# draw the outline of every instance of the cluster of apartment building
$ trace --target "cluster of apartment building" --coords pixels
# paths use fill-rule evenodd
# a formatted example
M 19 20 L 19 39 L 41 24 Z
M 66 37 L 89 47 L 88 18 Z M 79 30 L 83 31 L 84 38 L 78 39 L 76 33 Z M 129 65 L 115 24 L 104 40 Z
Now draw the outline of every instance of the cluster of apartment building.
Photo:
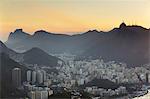
M 118 88 L 114 90 L 110 89 L 108 89 L 98 88 L 97 86 L 93 86 L 91 87 L 86 87 L 84 90 L 84 91 L 94 95 L 97 96 L 113 96 L 123 94 L 121 95 L 127 94 L 127 92 L 126 87 L 121 86 Z
M 59 62 L 58 61 L 58 65 L 54 68 L 57 70 L 57 73 L 52 72 L 48 73 L 43 69 L 42 68 L 46 66 L 41 66 L 41 67 L 33 65 L 34 69 L 26 71 L 26 77 L 27 77 L 24 83 L 23 82 L 24 89 L 27 93 L 27 96 L 31 99 L 48 99 L 48 96 L 52 95 L 54 93 L 51 87 L 57 87 L 62 88 L 71 89 L 75 86 L 78 86 L 86 84 L 96 78 L 97 79 L 106 79 L 111 81 L 115 83 L 137 83 L 141 81 L 150 83 L 150 75 L 149 77 L 150 72 L 144 67 L 130 67 L 130 68 L 124 63 L 118 63 L 114 61 L 105 62 L 102 58 L 98 59 L 84 60 L 75 60 L 75 56 L 63 56 L 59 56 L 64 62 L 65 63 Z M 123 94 L 127 92 L 125 87 L 120 86 L 118 89 L 112 90 L 111 89 L 107 90 L 102 88 L 99 88 L 96 86 L 92 87 L 87 87 L 83 90 L 85 91 L 93 94 L 106 95 L 110 96 L 119 94 Z M 12 77 L 14 85 L 17 87 L 21 86 L 21 70 L 18 68 L 16 68 L 12 70 Z M 46 67 L 46 68 L 50 69 L 53 67 L 47 66 Z

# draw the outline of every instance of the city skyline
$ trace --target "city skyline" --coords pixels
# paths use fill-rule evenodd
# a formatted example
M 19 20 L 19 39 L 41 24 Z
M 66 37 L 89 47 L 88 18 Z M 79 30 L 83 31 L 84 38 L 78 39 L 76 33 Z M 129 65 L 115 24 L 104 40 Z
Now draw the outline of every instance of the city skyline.
M 67 99 L 112 99 L 128 99 L 146 98 L 150 96 L 150 12 L 150 0 L 0 0 L 0 56 L 1 62 L 0 69 L 1 67 L 0 76 L 0 99 Z
M 127 25 L 137 24 L 142 26 L 148 28 L 150 27 L 150 18 L 149 20 L 150 15 L 148 12 L 150 9 L 149 4 L 150 6 L 150 1 L 148 0 L 91 0 L 71 0 L 73 1 L 67 0 L 50 0 L 52 1 L 46 0 L 25 0 L 27 1 L 21 0 L 4 0 L 6 1 L 1 1 L 0 8 L 1 8 L 0 19 L 1 20 L 0 27 L 0 38 L 2 41 L 6 41 L 9 34 L 9 33 L 17 28 L 22 28 L 28 33 L 32 34 L 37 30 L 41 30 L 41 29 L 54 33 L 73 34 L 82 33 L 87 31 L 91 29 L 96 29 L 100 31 L 108 31 L 114 28 L 114 27 L 118 27 L 120 23 L 124 21 Z

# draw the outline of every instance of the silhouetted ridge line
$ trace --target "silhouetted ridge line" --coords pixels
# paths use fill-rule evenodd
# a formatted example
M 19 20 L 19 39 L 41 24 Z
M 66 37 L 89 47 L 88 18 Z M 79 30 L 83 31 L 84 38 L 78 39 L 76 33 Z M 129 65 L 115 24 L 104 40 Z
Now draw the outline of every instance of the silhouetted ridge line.
M 102 57 L 106 60 L 112 60 L 126 63 L 133 66 L 140 66 L 140 65 L 149 63 L 149 48 L 150 30 L 145 28 L 141 26 L 133 25 L 134 26 L 129 26 L 124 23 L 123 23 L 117 28 L 115 28 L 110 31 L 106 32 L 99 31 L 95 30 L 91 30 L 86 32 L 82 34 L 78 34 L 70 36 L 70 35 L 59 34 L 55 34 L 41 30 L 37 31 L 33 35 L 29 36 L 23 35 L 17 35 L 19 34 L 9 36 L 9 38 L 5 44 L 10 48 L 14 50 L 19 52 L 23 52 L 28 50 L 34 47 L 37 47 L 46 52 L 50 54 L 54 54 L 67 53 L 76 54 L 79 59 L 90 58 L 88 57 L 95 58 Z

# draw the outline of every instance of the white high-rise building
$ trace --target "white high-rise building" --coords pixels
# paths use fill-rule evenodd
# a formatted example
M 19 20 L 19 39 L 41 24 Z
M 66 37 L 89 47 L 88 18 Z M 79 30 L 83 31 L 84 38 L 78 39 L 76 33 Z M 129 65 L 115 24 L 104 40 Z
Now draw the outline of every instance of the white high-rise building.
M 35 98 L 38 99 L 48 99 L 48 91 L 35 91 Z
M 49 90 L 48 93 L 49 96 L 53 94 L 53 90 Z
M 80 74 L 82 74 L 82 69 L 79 70 Z
M 83 85 L 85 81 L 83 78 L 82 78 L 78 80 L 78 85 Z
M 48 91 L 41 91 L 41 99 L 48 99 Z
M 31 79 L 32 73 L 29 69 L 27 72 L 27 81 L 30 82 L 31 82 Z
M 42 99 L 41 96 L 41 91 L 35 91 L 35 95 L 36 99 Z
M 32 73 L 32 84 L 36 83 L 36 72 L 34 70 Z
M 38 84 L 42 84 L 43 82 L 43 73 L 41 71 L 37 71 L 37 80 Z
M 21 69 L 19 68 L 14 68 L 12 71 L 12 84 L 15 85 L 13 86 L 17 88 L 21 86 Z
M 45 70 L 41 70 L 41 71 L 43 74 L 43 81 L 46 81 L 47 79 L 46 71 Z
M 32 91 L 28 93 L 28 97 L 31 99 L 36 99 L 35 92 L 36 91 Z

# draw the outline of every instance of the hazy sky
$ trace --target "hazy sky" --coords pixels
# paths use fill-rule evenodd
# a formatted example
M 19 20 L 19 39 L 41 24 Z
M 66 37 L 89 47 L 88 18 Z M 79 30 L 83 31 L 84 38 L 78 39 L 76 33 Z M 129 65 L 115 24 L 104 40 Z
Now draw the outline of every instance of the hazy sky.
M 150 28 L 150 0 L 0 0 L 0 40 L 1 40 L 5 41 L 10 32 L 15 30 L 17 28 L 23 28 L 24 31 L 29 32 L 32 34 L 37 30 L 43 29 L 49 31 L 49 32 L 64 33 L 76 33 L 88 31 L 90 29 L 94 29 L 106 31 L 110 30 L 114 27 L 118 27 L 119 24 L 123 21 L 124 21 L 128 24 L 134 24 L 141 25 L 147 28 Z

